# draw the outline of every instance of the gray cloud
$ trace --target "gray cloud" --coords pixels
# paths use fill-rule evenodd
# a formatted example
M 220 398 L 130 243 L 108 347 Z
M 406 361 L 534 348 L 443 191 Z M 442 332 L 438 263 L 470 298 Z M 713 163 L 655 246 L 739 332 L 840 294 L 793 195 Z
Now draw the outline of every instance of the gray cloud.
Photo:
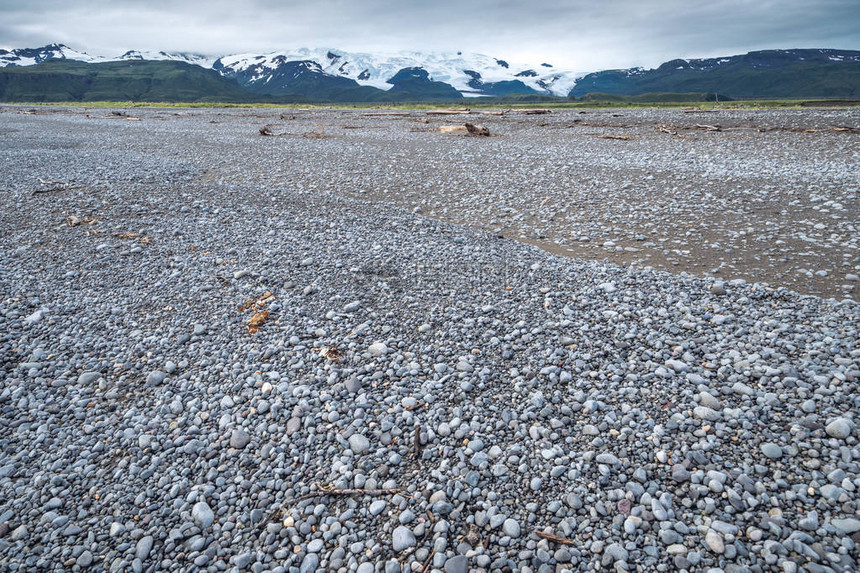
M 15 0 L 0 0 L 0 47 L 33 47 L 56 41 L 98 55 L 116 55 L 128 49 L 187 51 L 217 55 L 248 52 L 265 52 L 289 47 L 328 46 L 354 51 L 441 50 L 475 51 L 515 61 L 534 63 L 545 61 L 579 71 L 639 65 L 651 67 L 674 57 L 706 57 L 741 53 L 755 49 L 805 47 L 860 48 L 860 3 L 856 0 L 822 0 L 813 4 L 805 0 L 728 0 L 720 2 L 698 2 L 694 0 L 559 0 L 512 1 L 508 0 L 365 1 L 334 0 L 274 2 L 209 0 L 169 1 L 38 0 L 25 3 Z

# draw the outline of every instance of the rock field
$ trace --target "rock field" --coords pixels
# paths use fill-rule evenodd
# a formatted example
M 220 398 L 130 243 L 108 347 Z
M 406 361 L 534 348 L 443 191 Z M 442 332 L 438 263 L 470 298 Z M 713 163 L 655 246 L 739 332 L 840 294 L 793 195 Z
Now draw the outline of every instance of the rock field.
M 858 283 L 858 133 L 835 128 L 858 126 L 858 109 L 690 112 L 676 110 L 561 111 L 546 115 L 466 116 L 499 136 L 486 138 L 442 134 L 437 127 L 465 121 L 461 116 L 375 115 L 369 110 L 215 109 L 99 109 L 1 106 L 0 128 L 0 570 L 68 572 L 541 572 L 585 571 L 850 572 L 860 568 L 860 369 Z

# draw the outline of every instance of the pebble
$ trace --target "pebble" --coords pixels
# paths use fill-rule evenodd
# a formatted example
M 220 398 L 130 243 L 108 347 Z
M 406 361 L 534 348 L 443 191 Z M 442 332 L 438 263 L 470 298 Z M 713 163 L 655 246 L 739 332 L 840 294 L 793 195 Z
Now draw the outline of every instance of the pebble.
M 147 560 L 149 556 L 153 546 L 154 540 L 150 534 L 139 539 L 136 545 L 135 557 L 143 561 Z
M 516 520 L 511 518 L 506 518 L 502 525 L 502 529 L 505 535 L 513 538 L 517 538 L 520 536 L 521 532 L 520 524 Z
M 849 216 L 860 179 L 849 167 L 846 135 L 801 138 L 794 129 L 857 123 L 849 110 L 792 109 L 713 113 L 725 132 L 681 141 L 655 132 L 654 124 L 690 125 L 682 109 L 558 110 L 539 119 L 519 118 L 488 146 L 437 138 L 360 110 L 287 110 L 291 134 L 332 126 L 333 139 L 259 138 L 253 124 L 276 123 L 284 110 L 196 110 L 182 117 L 154 108 L 134 108 L 143 121 L 115 130 L 73 108 L 45 107 L 37 116 L 15 114 L 13 105 L 4 115 L 4 211 L 16 220 L 0 237 L 5 258 L 0 268 L 0 426 L 0 556 L 20 570 L 118 571 L 183 570 L 252 572 L 365 571 L 460 571 L 782 571 L 794 559 L 798 569 L 857 571 L 859 481 L 856 414 L 860 379 L 857 302 L 797 295 L 789 281 L 764 285 L 743 269 L 744 243 L 760 249 L 761 266 L 809 249 L 814 283 L 825 286 L 857 271 L 850 256 L 860 248 Z M 723 209 L 759 204 L 766 194 L 767 204 L 827 225 L 740 225 L 717 229 Z M 563 224 L 577 230 L 562 247 L 597 253 L 591 260 L 553 255 L 516 240 L 527 213 L 536 213 L 534 233 L 563 240 Z M 579 220 L 626 184 L 641 200 L 625 224 Z M 61 210 L 46 197 L 32 195 L 35 155 L 42 175 L 79 182 L 97 193 L 63 193 Z M 574 122 L 622 124 L 643 146 L 611 147 L 576 127 Z M 505 177 L 465 191 L 462 174 L 493 166 L 504 156 Z M 142 229 L 152 241 L 129 263 L 114 233 Z M 254 313 L 238 307 L 267 293 L 268 320 L 253 334 L 247 327 Z M 100 237 L 64 224 L 62 211 L 99 218 Z M 425 217 L 400 209 L 398 194 L 422 181 L 418 194 Z M 741 123 L 783 128 L 761 133 L 746 129 L 727 159 L 725 141 Z M 481 208 L 488 231 L 444 222 Z M 325 489 L 397 489 L 393 495 L 326 494 Z M 566 546 L 538 538 L 533 532 L 547 527 L 577 545 Z M 699 212 L 689 238 L 669 229 Z M 807 158 L 792 151 L 806 139 L 818 146 Z M 688 274 L 660 272 L 667 256 Z M 601 260 L 622 252 L 624 268 Z M 587 165 L 595 177 L 570 182 Z M 551 199 L 529 204 L 533 188 Z M 489 207 L 471 197 L 497 193 Z M 421 161 L 400 161 L 419 146 Z M 521 131 L 536 144 L 522 147 Z
M 166 372 L 158 371 L 153 371 L 148 374 L 146 382 L 147 386 L 156 386 L 162 384 L 167 376 Z
M 230 443 L 230 447 L 237 449 L 242 449 L 250 443 L 251 439 L 250 435 L 247 431 L 240 429 L 236 429 L 231 432 Z
M 348 440 L 350 448 L 354 454 L 359 455 L 363 454 L 370 449 L 370 443 L 368 439 L 364 436 L 360 434 L 352 434 Z
M 445 561 L 444 570 L 445 573 L 468 573 L 469 567 L 468 558 L 462 554 L 448 559 Z
M 770 459 L 779 459 L 783 456 L 783 452 L 782 448 L 778 445 L 771 442 L 768 442 L 761 445 L 760 449 L 764 456 Z
M 385 343 L 381 342 L 377 342 L 372 344 L 368 347 L 368 351 L 371 356 L 375 357 L 379 357 L 387 353 L 388 349 Z
M 402 525 L 395 528 L 392 534 L 392 546 L 395 552 L 401 552 L 405 550 L 416 546 L 417 542 L 416 538 L 411 529 Z
M 831 525 L 849 535 L 856 533 L 860 530 L 860 519 L 848 517 L 849 518 L 835 518 L 830 521 Z
M 826 433 L 831 437 L 843 440 L 850 436 L 852 429 L 852 424 L 848 419 L 839 417 L 828 423 L 825 429 Z
M 203 501 L 195 503 L 192 509 L 192 517 L 196 525 L 202 529 L 206 529 L 211 526 L 215 519 L 215 515 L 209 505 Z
M 705 536 L 705 542 L 708 547 L 714 552 L 718 554 L 723 554 L 725 551 L 725 546 L 723 537 L 718 533 L 712 529 L 709 529 Z

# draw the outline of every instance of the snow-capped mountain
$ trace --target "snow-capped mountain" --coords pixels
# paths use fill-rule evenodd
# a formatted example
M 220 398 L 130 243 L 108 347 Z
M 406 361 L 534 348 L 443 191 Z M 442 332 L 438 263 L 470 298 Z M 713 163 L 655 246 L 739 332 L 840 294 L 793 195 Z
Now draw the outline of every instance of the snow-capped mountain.
M 147 51 L 129 50 L 118 57 L 104 61 L 119 60 L 137 60 L 160 61 L 165 60 L 186 62 L 206 68 L 212 68 L 214 63 L 219 58 L 191 53 L 173 53 L 162 51 Z
M 313 49 L 302 48 L 263 54 L 239 54 L 220 58 L 213 67 L 225 75 L 233 76 L 245 74 L 253 83 L 271 75 L 288 62 L 304 61 L 317 64 L 319 72 L 332 76 L 352 79 L 360 85 L 389 90 L 392 86 L 390 80 L 403 69 L 420 68 L 427 72 L 429 80 L 449 84 L 466 97 L 487 95 L 501 82 L 519 82 L 520 92 L 566 96 L 576 82 L 576 75 L 568 71 L 557 70 L 549 64 L 531 65 L 510 62 L 480 54 L 433 52 L 363 53 L 326 48 Z
M 547 63 L 532 65 L 512 62 L 480 54 L 456 52 L 414 52 L 378 53 L 348 52 L 332 48 L 297 48 L 261 54 L 240 54 L 215 57 L 184 53 L 129 51 L 115 57 L 92 56 L 59 44 L 31 49 L 0 50 L 0 68 L 10 66 L 28 66 L 54 59 L 76 60 L 96 64 L 137 60 L 162 60 L 216 71 L 223 80 L 233 80 L 251 96 L 276 100 L 319 102 L 451 101 L 463 98 L 487 96 L 498 97 L 516 94 L 570 97 L 584 97 L 590 94 L 632 96 L 669 93 L 737 99 L 776 98 L 855 98 L 858 91 L 857 70 L 860 65 L 860 51 L 825 49 L 767 50 L 720 58 L 671 60 L 653 69 L 636 68 L 600 71 L 584 75 L 558 69 Z
M 15 66 L 26 66 L 38 64 L 46 60 L 53 59 L 67 59 L 88 62 L 106 61 L 106 59 L 98 56 L 92 56 L 84 52 L 80 52 L 61 44 L 54 43 L 38 48 L 27 48 L 8 50 L 0 49 L 0 67 Z
M 547 63 L 533 65 L 511 62 L 483 55 L 458 52 L 419 52 L 375 53 L 348 52 L 331 48 L 297 48 L 261 54 L 242 54 L 214 57 L 195 54 L 131 50 L 115 57 L 90 56 L 59 43 L 33 49 L 0 50 L 0 67 L 33 65 L 49 59 L 68 59 L 89 62 L 102 62 L 128 60 L 164 60 L 181 61 L 216 70 L 224 76 L 237 79 L 242 87 L 262 93 L 285 93 L 290 91 L 289 84 L 302 76 L 306 81 L 309 74 L 315 74 L 325 85 L 362 86 L 388 91 L 399 87 L 393 81 L 404 70 L 417 70 L 418 79 L 434 86 L 447 84 L 466 97 L 527 93 L 566 96 L 575 84 L 577 75 L 569 71 L 559 70 Z
M 860 51 L 828 49 L 789 49 L 755 51 L 740 55 L 703 59 L 677 59 L 666 62 L 653 69 L 635 68 L 594 72 L 578 78 L 570 96 L 582 97 L 590 93 L 602 93 L 618 95 L 634 95 L 665 92 L 684 93 L 717 93 L 735 98 L 761 98 L 856 97 L 856 70 L 860 60 Z

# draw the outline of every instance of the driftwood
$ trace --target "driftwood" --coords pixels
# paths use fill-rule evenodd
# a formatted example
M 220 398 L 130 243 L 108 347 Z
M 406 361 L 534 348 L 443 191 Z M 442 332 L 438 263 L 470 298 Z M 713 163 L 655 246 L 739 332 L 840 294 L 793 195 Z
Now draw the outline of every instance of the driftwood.
M 50 180 L 45 180 L 38 178 L 40 186 L 32 192 L 33 195 L 47 193 L 84 188 L 80 185 L 77 185 L 73 182 L 66 182 Z
M 463 125 L 451 126 L 440 126 L 438 130 L 442 133 L 454 133 L 465 132 L 469 135 L 474 136 L 489 137 L 490 133 L 489 129 L 483 126 L 472 124 L 467 122 Z
M 631 139 L 631 137 L 626 135 L 597 135 L 597 137 L 602 139 L 621 140 L 627 141 Z
M 465 127 L 469 134 L 475 136 L 480 136 L 489 137 L 490 133 L 489 129 L 483 126 L 473 124 L 466 122 Z
M 67 225 L 71 227 L 75 227 L 81 225 L 90 225 L 94 224 L 99 221 L 98 219 L 85 217 L 86 218 L 80 218 L 76 216 L 72 215 L 72 216 L 67 217 L 66 221 Z
M 420 431 L 420 425 L 416 424 L 414 429 L 413 442 L 414 454 L 416 458 L 420 455 L 422 447 L 421 448 Z
M 254 314 L 249 321 L 247 328 L 249 334 L 256 334 L 259 330 L 268 320 L 270 315 L 268 310 L 263 310 Z
M 714 125 L 699 124 L 695 124 L 696 129 L 702 129 L 702 130 L 718 132 L 722 131 L 722 128 L 720 126 Z
M 138 121 L 142 120 L 138 117 L 130 116 L 125 112 L 121 111 L 111 111 L 108 115 L 104 116 L 92 116 L 88 114 L 84 117 L 91 119 L 120 119 L 130 121 Z
M 470 114 L 471 110 L 468 108 L 462 108 L 460 109 L 449 109 L 429 110 L 425 113 L 428 115 L 463 115 Z
M 383 117 L 387 116 L 396 117 L 409 117 L 411 114 L 408 112 L 374 112 L 362 114 L 363 117 Z
M 541 108 L 533 108 L 531 109 L 511 109 L 507 111 L 510 113 L 518 113 L 528 115 L 538 115 L 549 114 L 553 112 L 549 109 Z
M 362 495 L 374 496 L 389 495 L 397 495 L 401 490 L 397 488 L 381 489 L 333 489 L 322 489 L 316 492 L 312 492 L 301 496 L 295 500 L 298 502 L 319 497 L 328 496 L 339 496 Z
M 262 127 L 259 130 L 259 134 L 262 136 L 273 136 L 277 135 L 271 130 L 271 128 L 267 125 Z
M 565 545 L 575 545 L 575 542 L 569 539 L 550 534 L 537 530 L 533 532 L 539 537 L 551 541 Z

